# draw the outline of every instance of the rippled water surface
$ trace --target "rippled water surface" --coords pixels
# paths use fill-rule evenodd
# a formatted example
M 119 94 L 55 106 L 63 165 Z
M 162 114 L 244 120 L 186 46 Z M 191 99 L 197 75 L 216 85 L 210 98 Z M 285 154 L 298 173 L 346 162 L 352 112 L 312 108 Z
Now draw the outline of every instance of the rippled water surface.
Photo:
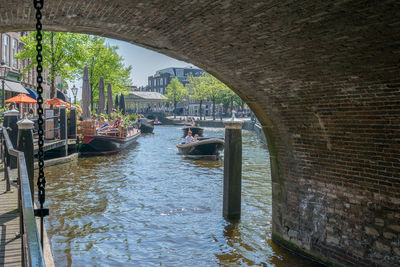
M 310 266 L 311 263 L 277 247 L 271 240 L 271 189 L 269 157 L 266 147 L 257 141 L 252 132 L 243 131 L 243 174 L 242 197 L 242 218 L 239 224 L 231 224 L 225 221 L 222 216 L 223 160 L 217 162 L 185 160 L 177 154 L 176 143 L 180 142 L 182 134 L 179 127 L 156 126 L 154 134 L 140 136 L 135 146 L 117 155 L 104 157 L 80 158 L 75 162 L 46 168 L 47 188 L 47 204 L 52 211 L 45 224 L 50 238 L 56 266 L 247 266 L 253 265 L 260 266 L 272 265 L 281 266 Z M 224 137 L 224 129 L 206 128 L 204 132 L 206 136 Z

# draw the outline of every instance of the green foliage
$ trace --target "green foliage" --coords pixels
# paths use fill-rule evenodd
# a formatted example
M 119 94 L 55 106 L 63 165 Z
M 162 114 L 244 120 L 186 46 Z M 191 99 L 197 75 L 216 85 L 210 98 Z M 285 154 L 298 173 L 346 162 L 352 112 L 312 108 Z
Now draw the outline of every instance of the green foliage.
M 131 121 L 136 121 L 137 117 L 137 115 L 133 114 L 128 114 L 124 116 L 127 118 Z
M 207 93 L 209 89 L 208 88 L 209 86 L 207 82 L 206 74 L 203 74 L 199 76 L 198 77 L 190 75 L 187 76 L 189 81 L 187 85 L 190 94 L 190 98 L 197 101 L 202 101 L 207 100 L 208 93 Z
M 78 77 L 79 73 L 80 64 L 85 57 L 86 56 L 83 48 L 89 37 L 88 35 L 62 32 L 49 32 L 45 31 L 42 32 L 43 38 L 42 48 L 43 62 L 43 67 L 49 70 L 48 82 L 50 82 L 51 90 L 51 97 L 54 97 L 56 92 L 55 79 L 58 75 L 64 80 L 73 80 Z M 33 66 L 37 66 L 36 53 L 36 49 L 35 32 L 31 32 L 26 36 L 21 37 L 21 41 L 25 44 L 23 49 L 16 57 L 21 60 L 28 59 L 28 63 L 23 70 L 23 72 L 31 70 Z
M 105 38 L 97 36 L 90 36 L 84 46 L 85 52 L 85 58 L 81 63 L 80 70 L 81 76 L 83 71 L 84 66 L 88 66 L 89 70 L 89 78 L 93 94 L 94 103 L 98 100 L 99 90 L 99 83 L 100 77 L 104 77 L 106 100 L 107 98 L 107 84 L 110 83 L 112 87 L 112 93 L 117 94 L 121 93 L 125 94 L 128 92 L 128 88 L 132 82 L 130 78 L 132 67 L 130 66 L 126 67 L 123 62 L 123 58 L 117 54 L 118 46 L 111 46 L 105 43 Z
M 107 45 L 103 37 L 72 33 L 60 32 L 43 32 L 43 67 L 49 70 L 49 81 L 51 84 L 51 96 L 54 97 L 56 90 L 54 83 L 55 78 L 58 76 L 62 77 L 63 81 L 73 81 L 82 77 L 84 65 L 89 67 L 89 77 L 93 93 L 94 101 L 98 100 L 98 89 L 100 77 L 104 77 L 105 85 L 111 82 L 113 94 L 122 93 L 126 93 L 132 82 L 130 78 L 131 66 L 126 67 L 123 63 L 123 58 L 117 54 L 118 47 Z M 37 65 L 36 56 L 36 49 L 35 32 L 31 32 L 26 36 L 20 37 L 24 44 L 24 48 L 16 57 L 21 60 L 28 59 L 29 63 L 23 71 L 29 71 L 32 67 Z M 105 87 L 106 96 L 107 91 Z
M 170 84 L 168 84 L 167 89 L 167 94 L 165 95 L 168 99 L 170 102 L 174 104 L 174 112 L 176 116 L 176 107 L 177 103 L 182 102 L 186 100 L 185 98 L 187 94 L 187 91 L 183 84 L 179 82 L 178 77 L 177 79 L 176 77 L 171 80 Z
M 222 103 L 226 111 L 228 107 L 232 108 L 238 105 L 243 105 L 243 102 L 238 95 L 237 95 L 223 83 L 210 74 L 204 73 L 199 77 L 188 75 L 189 82 L 187 86 L 188 86 L 190 94 L 190 98 L 197 101 L 200 101 L 200 106 L 202 101 L 208 100 L 213 102 L 213 115 L 215 120 L 215 105 L 221 103 Z M 201 107 L 200 110 L 201 113 Z
M 185 97 L 187 94 L 187 92 L 185 88 L 182 83 L 179 82 L 178 78 L 173 78 L 170 83 L 167 87 L 167 94 L 165 95 L 171 103 L 177 103 L 182 102 L 186 100 Z

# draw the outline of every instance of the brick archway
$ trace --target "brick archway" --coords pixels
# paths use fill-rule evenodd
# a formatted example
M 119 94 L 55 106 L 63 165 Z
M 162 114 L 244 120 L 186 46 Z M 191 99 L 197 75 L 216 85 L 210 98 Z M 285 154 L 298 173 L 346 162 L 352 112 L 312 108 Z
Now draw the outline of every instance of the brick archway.
M 196 2 L 105 0 L 90 1 L 61 0 L 46 2 L 44 26 L 48 30 L 79 32 L 95 34 L 127 41 L 194 64 L 205 69 L 226 83 L 246 101 L 258 117 L 264 128 L 268 140 L 271 156 L 273 183 L 273 236 L 276 241 L 330 262 L 345 264 L 381 264 L 394 265 L 400 261 L 400 252 L 396 238 L 400 233 L 400 132 L 399 38 L 399 2 L 392 0 L 383 2 L 291 1 L 215 1 L 205 0 Z M 0 32 L 32 30 L 34 14 L 31 1 L 20 0 L 10 1 L 1 0 Z

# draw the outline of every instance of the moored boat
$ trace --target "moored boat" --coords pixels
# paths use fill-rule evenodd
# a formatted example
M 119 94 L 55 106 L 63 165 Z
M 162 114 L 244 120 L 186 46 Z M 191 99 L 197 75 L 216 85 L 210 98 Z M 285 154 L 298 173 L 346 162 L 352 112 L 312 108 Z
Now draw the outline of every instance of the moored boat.
M 139 126 L 138 124 L 140 131 L 141 129 L 141 133 L 152 133 L 154 129 L 154 127 L 146 118 L 142 118 L 140 119 L 139 120 L 139 124 L 138 122 Z
M 193 136 L 197 134 L 201 137 L 203 136 L 203 133 L 204 129 L 200 127 L 196 126 L 186 126 L 188 127 L 183 127 L 182 129 L 184 134 L 183 137 L 187 136 L 187 135 L 190 128 L 190 132 L 191 131 Z
M 136 142 L 136 139 L 140 136 L 141 132 L 137 129 L 133 127 L 130 127 L 126 129 L 123 127 L 101 130 L 95 128 L 95 123 L 88 122 L 85 124 L 79 126 L 83 128 L 80 131 L 81 138 L 80 142 L 78 146 L 80 155 L 90 156 L 93 155 L 106 155 L 115 154 L 127 148 Z
M 158 119 L 157 117 L 154 121 L 153 125 L 161 125 L 162 124 Z
M 224 147 L 224 140 L 219 138 L 202 138 L 197 141 L 186 144 L 186 143 L 177 144 L 176 146 L 180 154 L 187 158 L 198 159 L 206 159 L 215 160 L 219 158 L 220 154 Z

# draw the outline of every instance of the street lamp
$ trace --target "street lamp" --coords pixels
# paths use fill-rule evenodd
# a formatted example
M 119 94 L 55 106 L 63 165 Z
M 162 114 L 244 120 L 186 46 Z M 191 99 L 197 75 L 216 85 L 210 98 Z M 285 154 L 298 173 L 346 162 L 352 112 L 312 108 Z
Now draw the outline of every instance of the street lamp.
M 8 74 L 9 69 L 4 66 L 3 70 L 2 83 L 2 108 L 4 108 L 5 104 L 5 84 L 6 78 Z M 1 62 L 1 65 L 4 65 L 4 62 Z
M 72 92 L 74 97 L 74 103 L 76 106 L 76 98 L 78 90 L 78 88 L 73 85 L 73 87 L 71 89 Z

